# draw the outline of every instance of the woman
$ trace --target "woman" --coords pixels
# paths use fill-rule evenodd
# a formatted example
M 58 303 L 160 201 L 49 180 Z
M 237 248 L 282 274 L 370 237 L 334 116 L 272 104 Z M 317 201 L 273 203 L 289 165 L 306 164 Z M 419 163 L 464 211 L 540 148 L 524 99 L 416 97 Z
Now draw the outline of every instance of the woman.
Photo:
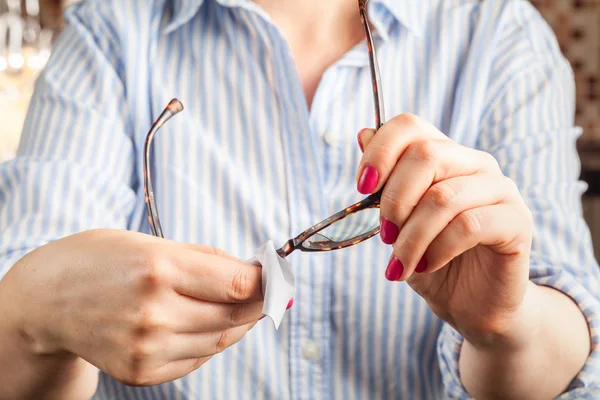
M 50 64 L 38 82 L 17 160 L 2 166 L 0 223 L 3 276 L 0 287 L 0 398 L 83 398 L 241 398 L 501 398 L 514 399 L 595 398 L 598 388 L 599 273 L 580 208 L 581 186 L 574 143 L 580 131 L 572 126 L 574 101 L 572 75 L 548 27 L 526 1 L 370 1 L 368 16 L 381 71 L 380 88 L 389 119 L 373 120 L 373 86 L 365 35 L 355 1 L 237 0 L 89 1 L 73 7 Z M 243 262 L 267 238 L 280 243 L 338 210 L 380 189 L 381 240 L 374 238 L 339 251 L 290 254 L 296 280 L 295 300 L 278 331 L 262 320 L 261 269 Z M 153 238 L 145 214 L 142 159 L 146 131 L 172 96 L 180 97 L 187 110 L 164 126 L 154 143 L 151 168 L 165 239 Z

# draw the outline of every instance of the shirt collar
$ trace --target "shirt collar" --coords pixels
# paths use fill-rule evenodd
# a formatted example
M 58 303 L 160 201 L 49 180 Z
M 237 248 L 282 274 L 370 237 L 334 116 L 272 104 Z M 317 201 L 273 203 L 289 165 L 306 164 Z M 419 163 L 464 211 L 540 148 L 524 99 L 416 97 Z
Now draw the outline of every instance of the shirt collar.
M 421 37 L 426 29 L 427 21 L 430 13 L 438 4 L 440 0 L 370 0 L 370 10 L 378 7 L 381 6 L 392 15 L 395 20 L 401 24 L 417 37 Z M 172 8 L 172 15 L 171 20 L 165 28 L 165 32 L 170 32 L 178 28 L 189 21 L 198 11 L 205 0 L 171 0 Z M 220 4 L 226 7 L 234 7 L 246 5 L 250 0 L 215 0 Z
M 379 5 L 392 15 L 394 20 L 402 25 L 410 32 L 417 37 L 422 37 L 427 27 L 427 23 L 431 12 L 438 6 L 440 0 L 370 0 L 370 7 L 376 9 L 373 11 L 378 11 Z
M 164 29 L 165 34 L 175 30 L 191 20 L 198 11 L 204 2 L 204 0 L 171 0 L 172 7 L 171 12 L 171 20 Z M 220 4 L 227 7 L 241 6 L 250 0 L 215 0 Z

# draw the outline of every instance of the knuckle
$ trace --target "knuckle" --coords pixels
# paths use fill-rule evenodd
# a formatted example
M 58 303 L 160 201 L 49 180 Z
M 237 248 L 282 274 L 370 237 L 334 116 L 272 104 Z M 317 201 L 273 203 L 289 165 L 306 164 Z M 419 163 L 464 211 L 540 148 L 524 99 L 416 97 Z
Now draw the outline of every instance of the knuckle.
M 377 162 L 383 160 L 387 160 L 393 157 L 392 151 L 388 144 L 384 142 L 377 142 L 373 141 L 369 146 L 370 153 L 373 153 L 372 160 L 373 162 Z
M 499 170 L 501 169 L 499 164 L 496 158 L 491 154 L 487 152 L 482 152 L 482 156 L 485 163 L 490 169 Z
M 215 256 L 227 258 L 229 257 L 229 254 L 222 249 L 221 248 L 213 247 L 213 253 Z
M 191 366 L 190 368 L 190 372 L 194 371 L 204 364 L 205 363 L 211 358 L 209 357 L 199 357 L 201 358 L 196 358 L 192 360 Z
M 400 192 L 392 185 L 390 185 L 385 187 L 382 194 L 381 203 L 382 207 L 385 207 L 387 212 L 389 209 L 391 216 L 397 216 L 402 213 L 402 209 L 406 207 L 406 206 L 402 200 Z
M 119 375 L 118 381 L 128 386 L 137 387 L 150 386 L 154 383 L 149 372 L 141 367 L 136 365 L 132 365 L 125 368 L 124 372 Z
M 420 248 L 419 243 L 419 239 L 414 235 L 405 235 L 401 230 L 399 237 L 394 246 L 395 251 L 393 252 L 396 254 L 404 254 L 409 255 L 416 254 Z M 403 262 L 406 260 L 402 260 Z
M 126 358 L 130 366 L 136 366 L 138 367 L 142 365 L 152 358 L 156 351 L 156 346 L 154 342 L 146 338 L 138 338 L 133 339 L 127 348 L 126 353 Z
M 247 272 L 244 268 L 240 268 L 236 273 L 231 281 L 229 285 L 227 296 L 231 301 L 243 301 L 249 298 L 252 293 L 251 280 Z
M 427 192 L 426 197 L 430 203 L 433 207 L 440 208 L 450 208 L 455 201 L 458 195 L 457 190 L 447 182 L 443 181 L 436 184 L 430 188 Z
M 385 171 L 390 169 L 393 165 L 392 163 L 395 162 L 395 157 L 388 143 L 383 142 L 379 141 L 373 140 L 369 145 L 365 152 L 365 157 L 363 160 L 363 165 L 370 165 L 374 167 L 379 171 Z
M 418 126 L 419 117 L 412 113 L 403 113 L 394 118 L 394 120 L 396 123 L 403 127 L 411 127 Z
M 472 236 L 477 235 L 481 233 L 481 222 L 478 215 L 475 211 L 470 210 L 462 213 L 460 215 L 458 222 L 460 224 L 460 228 L 465 236 Z
M 216 247 L 214 247 L 210 246 L 212 247 L 203 247 L 203 251 L 208 254 L 213 255 L 219 257 L 228 257 L 228 255 L 223 249 Z
M 437 152 L 438 152 L 437 145 L 433 141 L 427 140 L 422 140 L 410 144 L 406 151 L 409 158 L 422 162 L 428 163 L 432 163 L 436 160 Z
M 515 181 L 508 177 L 504 175 L 502 175 L 504 183 L 509 190 L 513 191 L 514 194 L 518 194 L 520 197 L 520 191 Z
M 152 371 L 150 367 L 153 363 L 155 357 L 158 353 L 160 349 L 159 341 L 146 337 L 140 337 L 135 334 L 128 340 L 126 340 L 121 352 L 122 356 L 116 376 L 120 382 L 130 386 L 147 386 L 153 384 Z
M 134 339 L 143 338 L 163 332 L 166 330 L 166 324 L 161 316 L 161 314 L 156 307 L 150 304 L 142 305 L 134 318 L 133 325 L 133 335 Z
M 513 246 L 513 253 L 516 254 L 521 255 L 525 255 L 529 260 L 529 256 L 531 253 L 531 245 L 532 247 L 531 239 L 528 240 L 527 238 L 523 237 L 519 238 L 514 241 L 515 242 Z
M 231 307 L 231 308 L 228 319 L 229 323 L 231 327 L 235 327 L 239 325 L 243 322 L 244 314 L 244 308 L 245 308 L 243 304 L 236 304 Z
M 214 350 L 214 354 L 217 354 L 223 352 L 228 346 L 229 348 L 229 343 L 231 334 L 228 330 L 224 330 L 222 331 L 217 333 L 216 338 Z
M 156 251 L 147 251 L 142 255 L 137 267 L 137 286 L 143 291 L 152 291 L 162 286 L 166 282 L 165 262 L 162 256 Z

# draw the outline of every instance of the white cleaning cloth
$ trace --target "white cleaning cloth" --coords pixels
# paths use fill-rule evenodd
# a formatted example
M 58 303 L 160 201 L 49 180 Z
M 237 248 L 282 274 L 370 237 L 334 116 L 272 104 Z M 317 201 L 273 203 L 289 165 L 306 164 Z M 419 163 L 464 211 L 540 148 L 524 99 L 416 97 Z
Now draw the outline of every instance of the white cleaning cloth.
M 257 249 L 253 258 L 247 262 L 255 265 L 262 266 L 262 289 L 264 297 L 264 303 L 262 311 L 263 315 L 270 317 L 273 322 L 277 330 L 282 320 L 289 302 L 294 297 L 295 291 L 295 281 L 290 263 L 285 259 L 279 256 L 276 251 L 273 242 L 269 240 Z

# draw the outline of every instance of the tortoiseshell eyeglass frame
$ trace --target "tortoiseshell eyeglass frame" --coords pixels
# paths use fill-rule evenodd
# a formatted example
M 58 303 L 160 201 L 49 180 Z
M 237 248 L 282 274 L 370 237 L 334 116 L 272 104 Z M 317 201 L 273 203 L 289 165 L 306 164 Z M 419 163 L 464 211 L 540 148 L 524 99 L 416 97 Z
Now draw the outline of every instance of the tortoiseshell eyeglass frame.
M 311 252 L 337 250 L 358 244 L 376 235 L 381 231 L 379 226 L 363 234 L 340 241 L 332 241 L 319 234 L 324 229 L 356 213 L 367 209 L 380 207 L 382 189 L 362 200 L 334 214 L 303 232 L 294 238 L 287 241 L 277 252 L 279 256 L 285 257 L 297 250 Z M 150 162 L 150 151 L 153 138 L 159 129 L 172 117 L 183 110 L 183 106 L 179 100 L 173 99 L 152 126 L 146 138 L 144 150 L 144 185 L 145 199 L 149 223 L 154 236 L 164 237 L 158 213 L 152 184 Z M 368 18 L 367 7 L 369 0 L 358 0 L 359 10 L 361 21 L 365 34 L 368 52 L 373 91 L 376 131 L 380 128 L 385 121 L 383 97 L 381 88 L 379 67 Z M 314 241 L 309 240 L 318 236 L 320 240 Z

